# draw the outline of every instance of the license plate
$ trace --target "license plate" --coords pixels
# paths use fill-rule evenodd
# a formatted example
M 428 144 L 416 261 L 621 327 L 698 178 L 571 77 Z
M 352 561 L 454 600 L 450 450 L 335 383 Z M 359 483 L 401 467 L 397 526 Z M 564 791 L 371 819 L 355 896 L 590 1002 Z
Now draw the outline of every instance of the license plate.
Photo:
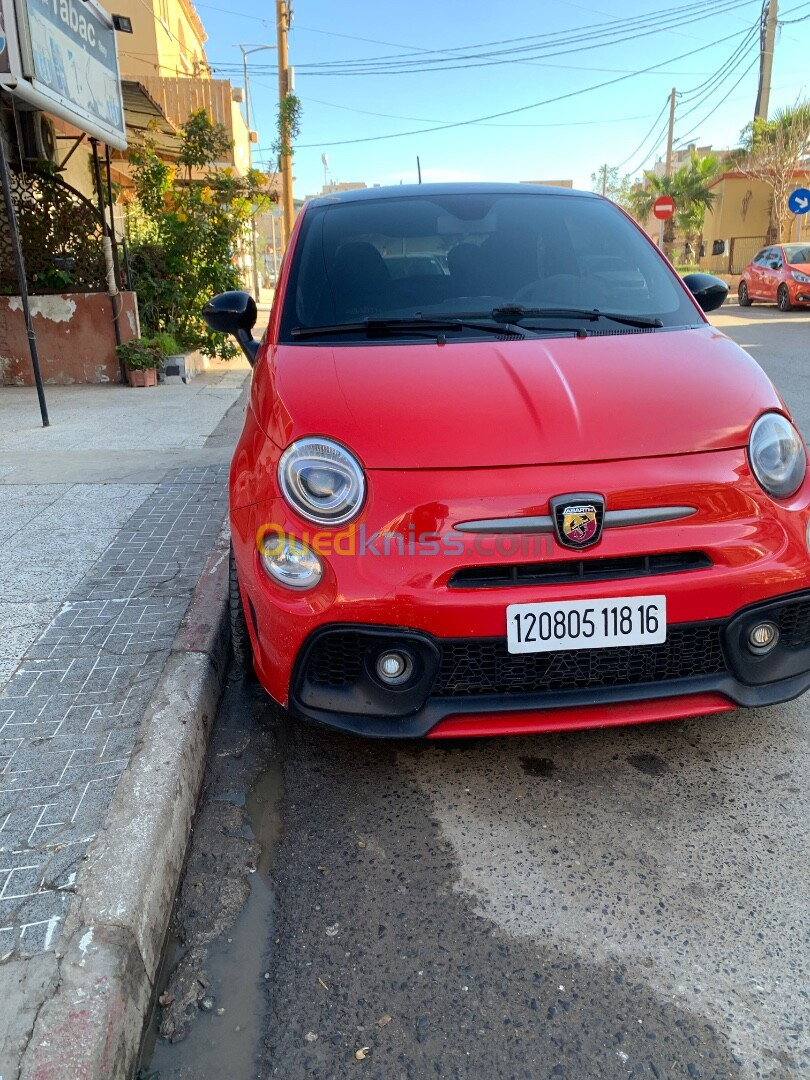
M 659 595 L 586 600 L 508 605 L 506 609 L 508 652 L 522 653 L 659 644 L 666 641 L 666 596 Z

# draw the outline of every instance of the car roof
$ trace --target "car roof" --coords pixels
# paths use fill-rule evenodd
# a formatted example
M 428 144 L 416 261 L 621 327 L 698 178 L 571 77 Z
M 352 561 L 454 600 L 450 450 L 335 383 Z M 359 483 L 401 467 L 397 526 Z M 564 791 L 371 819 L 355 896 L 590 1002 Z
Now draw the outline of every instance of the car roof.
M 349 190 L 318 196 L 308 201 L 307 206 L 332 205 L 336 203 L 373 201 L 396 198 L 442 196 L 468 194 L 541 194 L 567 198 L 577 197 L 598 199 L 602 197 L 595 193 L 560 187 L 519 183 L 433 183 L 384 186 Z

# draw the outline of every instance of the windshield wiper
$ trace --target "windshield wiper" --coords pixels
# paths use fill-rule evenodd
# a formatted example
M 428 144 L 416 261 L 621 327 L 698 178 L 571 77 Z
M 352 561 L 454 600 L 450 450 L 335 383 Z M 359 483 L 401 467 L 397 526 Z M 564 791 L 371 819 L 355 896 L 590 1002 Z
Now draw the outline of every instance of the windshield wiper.
M 464 329 L 472 329 L 499 336 L 508 333 L 521 338 L 536 336 L 524 328 L 504 321 L 496 321 L 491 324 L 457 318 L 437 319 L 419 316 L 404 318 L 369 318 L 359 321 L 308 327 L 301 326 L 292 328 L 290 332 L 293 337 L 306 337 L 348 332 L 364 333 L 368 336 L 394 336 L 399 333 L 425 333 L 438 334 L 460 332 Z M 490 318 L 489 312 L 480 317 Z
M 514 325 L 525 319 L 538 318 L 568 318 L 594 321 L 605 319 L 627 325 L 642 328 L 659 328 L 663 326 L 661 319 L 603 311 L 597 308 L 590 309 L 570 307 L 527 307 L 520 304 L 507 304 L 494 308 L 489 314 L 494 320 L 507 319 Z

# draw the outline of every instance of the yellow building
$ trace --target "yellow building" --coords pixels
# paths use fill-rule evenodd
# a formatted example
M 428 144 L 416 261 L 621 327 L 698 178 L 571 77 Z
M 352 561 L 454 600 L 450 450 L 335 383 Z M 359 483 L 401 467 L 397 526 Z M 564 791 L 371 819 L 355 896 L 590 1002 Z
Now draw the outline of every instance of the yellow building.
M 204 47 L 207 35 L 191 0 L 116 0 L 115 13 L 129 17 L 133 34 L 119 34 L 119 60 L 122 82 L 138 84 L 157 105 L 171 124 L 179 128 L 194 110 L 204 108 L 213 122 L 223 124 L 233 145 L 230 156 L 219 164 L 232 166 L 242 175 L 250 168 L 250 134 L 240 106 L 242 89 L 233 87 L 229 81 L 212 79 Z
M 731 171 L 718 176 L 710 186 L 717 196 L 712 208 L 706 213 L 703 232 L 704 254 L 700 261 L 702 267 L 711 271 L 739 274 L 766 241 L 770 217 L 771 190 L 766 182 L 753 179 L 743 173 Z M 801 227 L 800 240 L 810 240 L 810 214 L 797 221 L 791 213 L 783 225 L 782 238 L 784 242 L 797 239 L 797 226 Z M 795 187 L 807 186 L 809 175 L 800 173 L 796 177 Z
M 194 6 L 186 0 L 116 0 L 115 12 L 128 16 L 132 23 L 132 35 L 119 36 L 119 60 L 122 77 L 160 76 L 175 77 L 182 76 L 211 77 L 204 49 L 207 36 Z

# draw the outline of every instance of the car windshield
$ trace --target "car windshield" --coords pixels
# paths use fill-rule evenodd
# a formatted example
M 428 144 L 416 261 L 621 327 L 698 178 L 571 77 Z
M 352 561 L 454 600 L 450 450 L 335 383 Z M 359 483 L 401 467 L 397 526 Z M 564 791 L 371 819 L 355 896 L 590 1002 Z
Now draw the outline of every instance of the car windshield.
M 702 319 L 659 254 L 612 203 L 597 198 L 539 193 L 467 192 L 383 197 L 312 207 L 306 213 L 295 254 L 282 315 L 281 341 L 316 341 L 306 330 L 321 327 L 317 342 L 366 339 L 359 325 L 366 320 L 489 318 L 496 309 L 508 308 L 515 322 L 519 305 L 521 325 L 536 333 L 560 333 L 582 324 L 583 312 L 601 311 L 638 317 L 664 327 L 701 325 Z M 587 332 L 637 333 L 639 327 L 601 320 L 586 323 Z M 475 326 L 466 326 L 453 340 L 477 335 Z M 413 326 L 402 330 L 402 340 L 413 340 Z M 397 338 L 396 327 L 387 326 L 386 336 Z M 352 323 L 354 330 L 340 331 L 340 325 Z M 554 308 L 553 316 L 537 312 Z
M 787 262 L 791 264 L 810 264 L 810 245 L 802 244 L 792 244 L 783 246 Z

